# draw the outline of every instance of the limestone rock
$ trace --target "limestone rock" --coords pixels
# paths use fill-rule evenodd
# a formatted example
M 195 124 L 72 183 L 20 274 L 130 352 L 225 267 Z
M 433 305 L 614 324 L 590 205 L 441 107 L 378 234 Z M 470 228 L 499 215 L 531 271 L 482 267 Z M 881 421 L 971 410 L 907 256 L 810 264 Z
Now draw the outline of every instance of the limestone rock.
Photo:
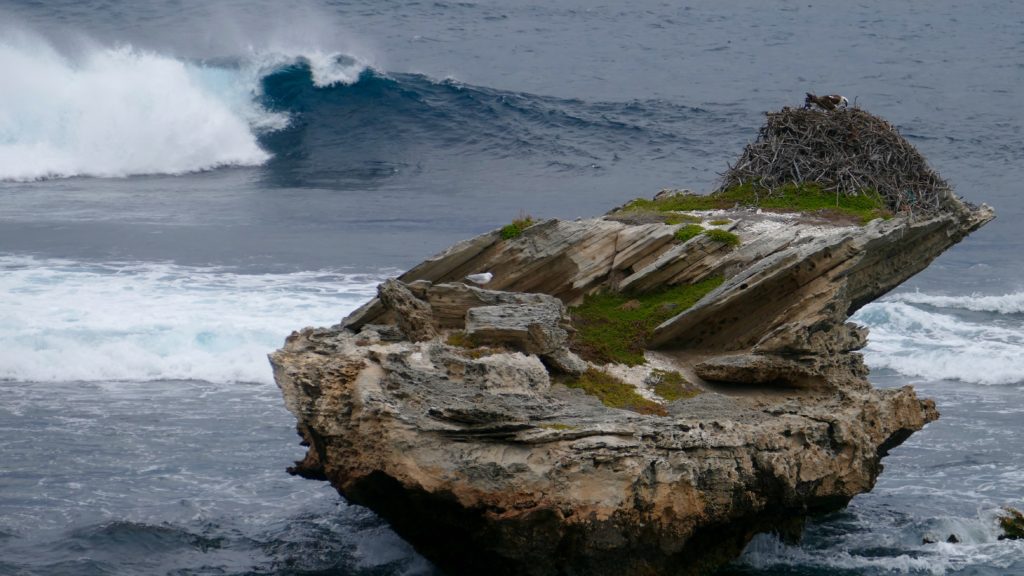
M 390 279 L 381 284 L 378 288 L 378 297 L 386 309 L 395 313 L 398 325 L 409 338 L 414 341 L 428 340 L 437 336 L 434 326 L 433 314 L 429 304 L 417 298 L 403 283 Z
M 467 311 L 466 320 L 466 332 L 483 342 L 511 345 L 528 353 L 535 354 L 546 354 L 566 345 L 568 341 L 568 332 L 559 325 L 565 316 L 563 303 L 551 297 L 551 301 L 540 304 L 484 306 L 473 308 Z
M 694 367 L 695 373 L 704 380 L 753 385 L 761 385 L 770 386 L 774 384 L 786 388 L 813 388 L 818 384 L 814 368 L 796 360 L 772 356 L 752 354 L 736 354 L 716 357 L 710 360 L 698 363 Z
M 850 314 L 920 270 L 947 248 L 995 216 L 990 209 L 951 202 L 948 210 L 926 218 L 896 217 L 860 226 L 741 209 L 690 214 L 706 225 L 725 218 L 741 242 L 736 248 L 698 236 L 682 243 L 673 238 L 678 225 L 607 218 L 569 222 L 547 219 L 506 241 L 495 231 L 456 245 L 381 287 L 380 295 L 334 327 L 296 331 L 270 359 L 288 409 L 294 414 L 309 453 L 291 470 L 306 477 L 327 480 L 349 501 L 371 508 L 448 574 L 568 575 L 705 574 L 736 556 L 757 531 L 795 532 L 808 514 L 835 510 L 874 485 L 887 452 L 937 416 L 933 402 L 919 399 L 911 388 L 879 390 L 870 386 L 859 350 L 866 343 L 866 329 L 846 322 Z M 569 351 L 575 337 L 565 309 L 596 290 L 628 291 L 636 297 L 675 285 L 696 283 L 714 276 L 725 278 L 718 288 L 654 329 L 646 366 L 591 366 Z M 560 385 L 568 375 L 599 368 L 619 376 L 647 400 L 658 402 L 651 370 L 674 371 L 704 391 L 696 396 L 664 403 L 663 417 L 609 407 L 581 390 Z M 494 275 L 485 289 L 464 284 L 465 276 L 485 269 Z

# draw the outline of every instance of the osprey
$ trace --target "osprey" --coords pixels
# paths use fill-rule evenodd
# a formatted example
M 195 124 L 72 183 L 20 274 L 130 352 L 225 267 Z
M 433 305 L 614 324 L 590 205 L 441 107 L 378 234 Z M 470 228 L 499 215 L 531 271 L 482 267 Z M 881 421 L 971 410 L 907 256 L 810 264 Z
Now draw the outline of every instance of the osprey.
M 831 95 L 817 96 L 811 93 L 806 93 L 804 109 L 810 109 L 812 105 L 816 105 L 823 110 L 830 111 L 834 110 L 838 107 L 847 107 L 849 102 L 846 97 L 836 94 Z

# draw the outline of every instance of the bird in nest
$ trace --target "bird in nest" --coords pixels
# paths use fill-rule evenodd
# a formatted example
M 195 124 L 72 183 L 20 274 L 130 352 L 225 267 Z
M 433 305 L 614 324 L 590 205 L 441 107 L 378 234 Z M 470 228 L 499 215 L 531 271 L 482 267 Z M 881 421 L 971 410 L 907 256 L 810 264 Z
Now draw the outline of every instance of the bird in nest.
M 836 94 L 829 95 L 817 96 L 811 93 L 806 93 L 804 109 L 809 109 L 815 106 L 826 111 L 832 111 L 840 107 L 845 108 L 849 105 L 848 99 L 844 96 Z

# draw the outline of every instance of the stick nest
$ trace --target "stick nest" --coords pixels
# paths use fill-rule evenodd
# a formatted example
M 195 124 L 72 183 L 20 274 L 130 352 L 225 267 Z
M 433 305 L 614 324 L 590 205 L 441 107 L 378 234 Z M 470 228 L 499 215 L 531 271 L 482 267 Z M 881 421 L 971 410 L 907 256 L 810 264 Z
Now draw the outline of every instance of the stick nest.
M 765 191 L 767 196 L 783 185 L 793 183 L 816 183 L 824 190 L 850 196 L 878 192 L 893 212 L 935 213 L 941 210 L 952 195 L 950 185 L 930 168 L 923 157 L 890 123 L 859 108 L 839 109 L 831 111 L 786 108 L 780 111 L 767 113 L 767 121 L 754 142 L 747 145 L 738 161 L 724 173 L 719 191 L 750 183 Z

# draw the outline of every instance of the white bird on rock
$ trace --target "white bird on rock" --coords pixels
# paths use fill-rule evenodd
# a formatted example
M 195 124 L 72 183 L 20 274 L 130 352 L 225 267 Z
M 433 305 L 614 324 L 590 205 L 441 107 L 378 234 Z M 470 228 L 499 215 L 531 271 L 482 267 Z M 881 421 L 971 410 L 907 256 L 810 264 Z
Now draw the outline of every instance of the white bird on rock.
M 493 274 L 489 272 L 471 274 L 465 277 L 465 279 L 473 283 L 482 285 L 486 284 L 492 280 Z

